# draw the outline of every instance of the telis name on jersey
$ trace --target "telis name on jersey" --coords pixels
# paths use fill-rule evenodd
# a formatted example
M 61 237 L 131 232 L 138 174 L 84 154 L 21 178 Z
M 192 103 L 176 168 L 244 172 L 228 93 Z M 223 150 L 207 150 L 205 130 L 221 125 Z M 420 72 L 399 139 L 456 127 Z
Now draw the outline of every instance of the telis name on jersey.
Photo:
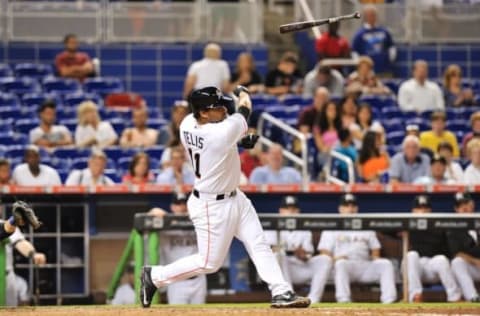
M 199 149 L 202 149 L 203 147 L 204 138 L 202 137 L 195 136 L 190 133 L 186 131 L 183 131 L 184 135 L 185 141 L 188 145 L 196 147 Z

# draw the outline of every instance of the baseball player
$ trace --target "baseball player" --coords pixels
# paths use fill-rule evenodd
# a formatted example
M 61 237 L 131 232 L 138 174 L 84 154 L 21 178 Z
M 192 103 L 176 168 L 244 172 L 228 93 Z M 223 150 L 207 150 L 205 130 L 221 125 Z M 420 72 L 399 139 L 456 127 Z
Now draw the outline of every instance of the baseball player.
M 7 221 L 0 221 L 0 241 L 4 240 L 12 235 L 16 231 L 18 226 L 31 225 L 35 229 L 41 226 L 41 223 L 36 216 L 32 208 L 26 203 L 22 201 L 18 201 L 13 204 L 12 209 L 12 214 Z
M 397 297 L 394 269 L 392 262 L 387 259 L 380 257 L 380 252 L 381 246 L 374 231 L 323 231 L 321 237 L 318 248 L 321 254 L 329 256 L 334 260 L 334 273 L 336 296 L 337 302 L 344 303 L 351 302 L 350 282 L 366 283 L 379 282 L 381 291 L 380 299 L 382 303 L 392 303 L 396 301 Z M 358 213 L 358 208 L 355 197 L 351 194 L 345 194 L 341 199 L 339 209 L 340 215 L 349 215 Z
M 125 282 L 117 288 L 112 299 L 111 304 L 114 305 L 130 305 L 135 303 L 135 296 L 134 285 L 135 281 L 134 274 L 134 263 L 128 265 L 126 269 L 124 274 L 124 278 Z
M 196 176 L 193 192 L 188 200 L 188 212 L 195 228 L 197 239 L 198 253 L 185 257 L 165 266 L 144 267 L 142 273 L 142 284 L 140 296 L 143 307 L 149 307 L 153 296 L 157 288 L 161 287 L 202 274 L 216 272 L 222 265 L 234 236 L 243 242 L 262 280 L 268 284 L 273 296 L 271 306 L 276 308 L 289 307 L 309 307 L 310 299 L 297 296 L 283 276 L 278 262 L 266 241 L 262 227 L 252 203 L 238 188 L 241 173 L 237 142 L 248 143 L 251 135 L 245 135 L 248 129 L 248 118 L 252 110 L 250 97 L 246 88 L 240 87 L 236 89 L 238 109 L 236 113 L 227 116 L 227 108 L 233 101 L 230 97 L 224 96 L 220 90 L 214 87 L 207 87 L 192 91 L 188 99 L 193 112 L 185 117 L 180 126 L 180 135 L 181 141 L 189 156 Z
M 463 294 L 463 298 L 468 301 L 480 303 L 480 299 L 479 294 L 474 284 L 474 281 L 480 281 L 480 236 L 477 231 L 472 231 L 452 230 L 447 232 L 447 238 L 450 252 L 454 257 L 451 263 L 452 271 Z M 475 204 L 470 194 L 460 192 L 455 195 L 455 212 L 461 214 L 467 214 L 474 213 L 475 209 Z
M 169 264 L 183 257 L 196 254 L 198 251 L 195 232 L 184 230 L 171 230 L 160 232 L 160 259 L 162 264 Z M 174 283 L 167 287 L 167 299 L 169 304 L 204 304 L 206 300 L 207 290 L 207 281 L 206 276 L 202 274 Z M 187 196 L 183 193 L 174 192 L 172 198 L 170 208 L 173 214 L 178 215 L 188 215 L 187 204 Z M 155 208 L 148 213 L 160 217 L 162 217 L 167 214 L 163 209 Z
M 331 257 L 323 255 L 313 256 L 314 252 L 312 233 L 309 231 L 265 231 L 267 240 L 278 256 L 284 277 L 291 284 L 306 284 L 311 282 L 310 291 L 308 297 L 312 303 L 316 303 L 320 302 L 327 281 L 332 267 L 332 261 Z M 280 215 L 290 216 L 299 214 L 300 210 L 298 205 L 297 198 L 293 196 L 285 196 L 282 200 L 279 211 Z
M 448 301 L 452 302 L 459 301 L 461 297 L 461 293 L 453 274 L 448 257 L 449 253 L 446 232 L 426 231 L 412 231 L 410 234 L 410 250 L 407 254 L 407 266 L 409 294 L 409 302 L 422 302 L 423 298 L 422 294 L 423 290 L 422 282 L 429 283 L 434 283 L 441 282 L 446 291 Z M 425 195 L 420 195 L 415 197 L 414 204 L 412 211 L 415 214 L 429 213 L 432 211 L 429 197 Z

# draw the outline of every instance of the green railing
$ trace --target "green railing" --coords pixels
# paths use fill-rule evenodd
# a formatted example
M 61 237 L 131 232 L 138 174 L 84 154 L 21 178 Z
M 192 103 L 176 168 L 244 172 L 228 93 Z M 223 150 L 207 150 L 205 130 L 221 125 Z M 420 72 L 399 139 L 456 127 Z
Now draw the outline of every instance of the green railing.
M 5 240 L 0 242 L 0 306 L 5 306 L 6 304 L 6 251 L 5 249 L 8 242 L 8 238 L 6 242 Z

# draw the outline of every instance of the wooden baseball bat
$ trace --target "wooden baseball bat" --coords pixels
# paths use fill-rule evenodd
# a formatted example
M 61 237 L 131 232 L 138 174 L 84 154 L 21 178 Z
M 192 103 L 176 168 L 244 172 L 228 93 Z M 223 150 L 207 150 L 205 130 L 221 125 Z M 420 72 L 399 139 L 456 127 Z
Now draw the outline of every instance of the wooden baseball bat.
M 359 12 L 356 12 L 351 14 L 347 15 L 318 20 L 299 22 L 281 25 L 279 28 L 281 34 L 299 31 L 321 25 L 328 24 L 350 19 L 359 19 L 361 16 Z

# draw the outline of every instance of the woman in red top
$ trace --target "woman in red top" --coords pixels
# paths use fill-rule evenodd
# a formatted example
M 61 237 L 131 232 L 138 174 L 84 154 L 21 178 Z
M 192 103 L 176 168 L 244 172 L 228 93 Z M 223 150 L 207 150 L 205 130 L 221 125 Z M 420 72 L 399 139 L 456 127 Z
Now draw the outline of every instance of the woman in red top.
M 321 33 L 321 36 L 316 39 L 315 45 L 315 49 L 318 55 L 319 59 L 328 58 L 346 58 L 350 57 L 350 48 L 347 38 L 343 37 L 338 34 L 339 24 L 338 22 L 336 23 L 330 23 L 328 27 L 328 32 Z
M 154 178 L 153 174 L 149 171 L 150 161 L 149 156 L 145 153 L 141 152 L 134 155 L 130 163 L 129 168 L 129 172 L 123 176 L 122 181 L 123 184 L 136 185 L 144 184 L 153 182 Z

